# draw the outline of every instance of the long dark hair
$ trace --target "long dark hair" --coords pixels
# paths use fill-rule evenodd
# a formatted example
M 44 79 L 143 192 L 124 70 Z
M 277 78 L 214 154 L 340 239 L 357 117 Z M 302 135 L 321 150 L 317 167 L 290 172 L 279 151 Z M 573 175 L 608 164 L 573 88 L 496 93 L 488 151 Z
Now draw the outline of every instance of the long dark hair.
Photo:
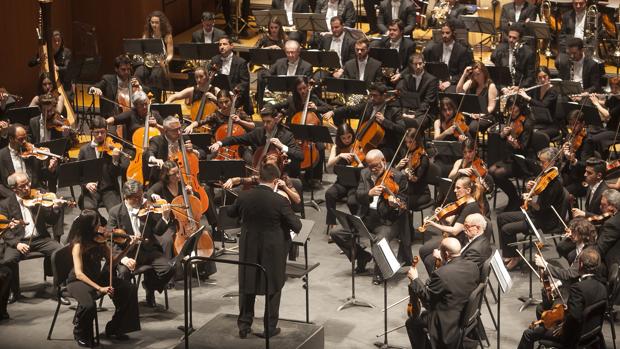
M 100 223 L 99 215 L 96 211 L 89 209 L 84 209 L 74 220 L 70 228 L 67 241 L 72 244 L 79 243 L 81 244 L 82 251 L 84 251 L 95 244 L 94 239 L 98 227 Z
M 345 122 L 338 126 L 337 129 L 335 139 L 335 143 L 338 151 L 339 150 L 345 148 L 349 146 L 342 143 L 340 136 L 350 133 L 353 137 L 352 138 L 352 144 L 355 140 L 355 132 L 349 124 Z
M 162 166 L 160 173 L 160 180 L 163 184 L 168 185 L 169 181 L 170 183 L 169 176 L 170 170 L 178 167 L 177 163 L 173 161 L 168 160 L 167 162 L 166 160 Z
M 48 72 L 44 72 L 42 73 L 41 73 L 38 80 L 37 89 L 37 94 L 40 95 L 46 94 L 55 91 L 57 87 L 56 84 L 51 77 L 51 76 Z M 42 84 L 45 79 L 49 79 L 51 81 L 52 85 L 52 90 L 50 91 L 45 91 L 43 90 L 43 86 Z
M 167 35 L 172 33 L 172 28 L 170 23 L 168 19 L 164 13 L 160 11 L 153 11 L 148 15 L 146 19 L 146 23 L 144 28 L 143 35 L 148 38 L 152 38 L 153 32 L 152 28 L 150 24 L 151 17 L 158 17 L 160 20 L 160 26 L 161 36 L 163 39 Z
M 292 95 L 293 97 L 293 102 L 294 106 L 300 110 L 300 111 L 303 110 L 305 100 L 302 100 L 302 96 L 298 93 L 297 88 L 304 82 L 307 86 L 308 84 L 308 79 L 304 76 L 295 79 L 295 88 Z M 311 92 L 310 90 L 309 93 Z

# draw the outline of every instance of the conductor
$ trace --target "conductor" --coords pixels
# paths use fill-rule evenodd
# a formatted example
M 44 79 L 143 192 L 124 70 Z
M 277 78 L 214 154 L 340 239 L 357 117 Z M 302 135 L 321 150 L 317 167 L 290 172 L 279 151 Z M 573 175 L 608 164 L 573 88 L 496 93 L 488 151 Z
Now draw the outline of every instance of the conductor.
M 228 215 L 232 217 L 240 217 L 242 224 L 239 245 L 239 262 L 259 264 L 266 269 L 268 284 L 267 288 L 262 274 L 258 269 L 253 267 L 239 266 L 239 303 L 240 313 L 238 318 L 239 338 L 246 338 L 250 332 L 254 316 L 255 295 L 269 295 L 269 307 L 265 315 L 268 319 L 268 329 L 261 333 L 255 333 L 260 337 L 277 335 L 281 330 L 277 327 L 281 294 L 281 290 L 284 285 L 286 277 L 285 272 L 287 256 L 291 240 L 290 230 L 298 234 L 302 226 L 299 217 L 294 214 L 289 201 L 274 191 L 280 177 L 279 169 L 274 164 L 264 164 L 259 171 L 259 185 L 250 190 L 242 192 L 228 211 Z

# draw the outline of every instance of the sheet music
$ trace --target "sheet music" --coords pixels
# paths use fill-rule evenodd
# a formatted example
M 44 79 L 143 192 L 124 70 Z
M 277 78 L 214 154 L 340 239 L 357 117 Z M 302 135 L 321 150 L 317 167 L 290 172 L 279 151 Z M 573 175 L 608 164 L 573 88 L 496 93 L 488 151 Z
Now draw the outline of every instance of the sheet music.
M 397 260 L 393 253 L 392 254 L 391 249 L 386 239 L 382 238 L 378 243 L 377 241 L 377 246 L 383 251 L 390 252 L 384 254 L 388 265 L 389 265 L 390 269 L 393 275 L 394 274 L 400 269 L 400 264 Z

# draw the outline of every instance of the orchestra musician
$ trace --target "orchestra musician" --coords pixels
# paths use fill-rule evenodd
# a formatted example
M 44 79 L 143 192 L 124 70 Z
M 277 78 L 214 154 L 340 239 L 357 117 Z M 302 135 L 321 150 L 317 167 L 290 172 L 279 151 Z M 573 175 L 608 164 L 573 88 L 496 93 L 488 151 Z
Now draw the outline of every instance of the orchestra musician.
M 611 92 L 611 96 L 609 96 L 602 101 L 599 95 L 590 95 L 590 100 L 594 106 L 598 111 L 600 118 L 604 122 L 605 128 L 597 131 L 594 127 L 589 127 L 590 140 L 595 150 L 604 155 L 608 154 L 610 146 L 615 143 L 617 139 L 618 125 L 620 121 L 620 77 L 615 76 L 608 79 Z
M 345 63 L 342 72 L 337 71 L 332 75 L 337 78 L 343 77 L 349 79 L 364 81 L 368 84 L 375 82 L 383 81 L 383 75 L 381 69 L 381 62 L 373 58 L 368 56 L 370 43 L 368 39 L 362 38 L 356 41 L 355 46 L 355 58 L 351 59 Z
M 481 109 L 481 113 L 468 114 L 471 119 L 469 126 L 470 136 L 476 140 L 478 132 L 484 132 L 493 122 L 493 114 L 496 110 L 497 102 L 498 90 L 495 84 L 491 79 L 488 70 L 484 64 L 479 61 L 475 61 L 472 66 L 465 68 L 463 73 L 457 84 L 456 92 L 477 95 Z
M 547 176 L 547 184 L 538 195 L 536 203 L 532 201 L 526 206 L 528 214 L 535 226 L 544 230 L 550 230 L 560 225 L 557 216 L 553 211 L 551 207 L 560 208 L 565 198 L 563 192 L 563 187 L 560 178 L 557 177 L 557 168 L 553 168 L 559 152 L 558 148 L 548 147 L 538 152 L 537 156 L 542 171 L 539 177 Z M 515 242 L 517 233 L 529 234 L 530 230 L 525 215 L 520 211 L 515 211 L 511 212 L 507 210 L 497 216 L 497 224 L 500 234 L 500 245 L 506 267 L 509 271 L 514 269 L 520 264 L 520 258 L 515 251 L 516 247 L 508 245 Z M 525 203 L 533 199 L 530 195 L 534 196 L 534 188 L 541 186 L 535 181 L 530 180 L 526 184 L 527 191 L 524 195 Z M 556 177 L 552 175 L 555 171 Z
M 460 127 L 454 120 L 457 116 L 457 106 L 451 98 L 447 97 L 443 97 L 440 101 L 439 106 L 440 112 L 439 117 L 434 122 L 434 132 L 433 134 L 434 140 L 455 141 L 463 141 L 469 136 L 461 130 L 456 130 Z M 458 136 L 454 135 L 458 134 Z
M 268 25 L 268 29 L 266 33 L 257 41 L 254 47 L 257 48 L 282 49 L 284 49 L 284 44 L 288 39 L 288 35 L 284 32 L 282 24 L 278 17 L 271 17 Z
M 41 103 L 40 98 L 45 95 L 53 95 L 56 97 L 55 102 L 55 109 L 58 114 L 61 114 L 64 110 L 64 96 L 57 93 L 56 90 L 55 83 L 51 79 L 50 74 L 46 72 L 42 72 L 40 76 L 37 86 L 37 95 L 33 97 L 29 105 L 29 106 L 33 107 L 34 106 L 41 107 Z
M 201 21 L 202 27 L 192 33 L 192 42 L 197 43 L 218 43 L 220 38 L 226 35 L 225 31 L 215 27 L 215 16 L 212 12 L 204 11 L 201 16 Z
M 398 209 L 399 201 L 406 204 L 407 178 L 399 171 L 393 171 L 387 167 L 386 159 L 379 149 L 372 149 L 366 155 L 367 168 L 362 169 L 356 195 L 359 208 L 359 215 L 368 229 L 379 238 L 384 238 L 389 242 L 395 239 L 399 239 L 397 259 L 405 265 L 411 265 L 413 260 L 411 248 L 411 238 L 406 210 Z M 351 261 L 351 236 L 350 232 L 332 231 L 330 235 L 332 239 Z M 355 251 L 357 265 L 355 273 L 364 273 L 368 262 L 372 259 L 372 255 L 363 249 L 361 245 L 356 244 Z M 393 180 L 398 186 L 398 192 L 394 192 L 388 196 L 384 184 L 379 183 L 386 171 L 390 171 L 393 176 Z M 378 267 L 375 261 L 373 284 L 378 285 L 384 282 Z
M 568 57 L 562 59 L 559 57 L 555 62 L 555 66 L 559 73 L 559 77 L 563 80 L 580 82 L 584 90 L 588 92 L 599 92 L 601 88 L 599 64 L 591 58 L 586 56 L 584 49 L 584 41 L 576 37 L 566 40 L 566 53 Z M 581 1 L 585 2 L 585 0 L 573 0 L 577 2 Z
M 65 46 L 62 34 L 59 30 L 53 30 L 51 39 L 55 68 L 58 80 L 62 82 L 63 86 L 67 91 L 71 91 L 71 82 L 67 73 L 67 69 L 72 57 L 72 53 L 70 49 Z M 46 60 L 48 57 L 41 57 L 38 53 L 37 56 L 30 60 L 28 64 L 29 67 L 34 67 L 41 64 L 41 59 Z
M 491 257 L 493 250 L 487 234 L 487 228 L 490 223 L 484 215 L 476 213 L 473 213 L 465 218 L 463 225 L 464 227 L 464 232 L 467 239 L 462 246 L 461 251 L 461 256 L 466 260 L 474 262 L 482 273 L 484 263 Z M 480 274 L 481 278 L 485 278 L 487 275 Z
M 412 348 L 457 348 L 460 336 L 459 320 L 470 295 L 476 288 L 480 279 L 480 272 L 475 263 L 462 257 L 461 252 L 461 245 L 457 239 L 449 237 L 442 240 L 439 249 L 443 265 L 429 273 L 429 280 L 425 283 L 421 280 L 415 267 L 410 268 L 407 275 L 410 281 L 408 290 L 419 297 L 426 310 L 422 312 L 418 318 L 411 317 L 407 319 L 406 324 L 407 331 Z
M 110 264 L 115 265 L 118 257 L 111 258 L 110 247 L 101 240 L 103 236 L 98 233 L 101 227 L 99 215 L 93 210 L 83 210 L 73 222 L 69 232 L 69 241 L 73 263 L 73 267 L 67 279 L 67 286 L 69 294 L 78 301 L 74 319 L 74 337 L 79 347 L 93 347 L 95 343 L 93 331 L 93 321 L 96 315 L 97 309 L 96 299 L 98 295 L 108 295 L 112 300 L 115 306 L 115 310 L 111 320 L 106 324 L 105 331 L 106 337 L 124 341 L 130 340 L 128 333 L 140 330 L 140 324 L 137 295 L 137 286 L 133 285 L 127 280 L 123 280 L 111 275 L 107 270 Z M 101 259 L 106 259 L 106 267 L 101 268 Z
M 150 101 L 146 94 L 142 91 L 137 91 L 132 96 L 132 107 L 131 109 L 120 114 L 109 117 L 106 119 L 107 125 L 123 125 L 123 138 L 128 141 L 132 140 L 133 133 L 138 129 L 144 127 L 145 122 L 145 118 L 148 118 L 149 127 L 154 127 L 163 132 L 163 120 L 158 111 L 154 110 L 150 111 Z
M 408 60 L 411 54 L 415 52 L 415 43 L 410 38 L 404 37 L 405 23 L 399 19 L 395 19 L 387 23 L 388 29 L 386 37 L 378 40 L 374 40 L 371 44 L 371 47 L 393 49 L 397 50 L 399 58 L 400 65 L 396 71 L 401 71 L 408 66 Z M 391 83 L 395 84 L 399 80 L 394 74 L 390 79 Z
M 338 16 L 334 16 L 331 20 L 331 35 L 322 35 L 319 40 L 318 45 L 318 49 L 326 51 L 335 51 L 339 56 L 342 67 L 350 60 L 355 59 L 355 45 L 356 41 L 347 29 L 345 29 L 342 17 Z M 340 74 L 344 73 L 343 68 L 338 68 Z
M 599 231 L 597 242 L 598 249 L 607 266 L 611 266 L 615 263 L 620 263 L 620 217 L 617 213 L 620 208 L 620 192 L 613 189 L 604 190 L 601 200 L 601 210 L 603 214 L 608 213 L 606 214 L 612 216 L 605 221 Z
M 204 94 L 207 94 L 207 98 L 210 100 L 213 95 L 207 88 L 209 83 L 207 71 L 205 67 L 197 67 L 194 71 L 194 79 L 197 85 L 188 87 L 179 92 L 169 95 L 165 103 L 168 104 L 178 100 L 189 100 L 192 104 L 197 101 L 201 100 Z
M 355 154 L 350 151 L 355 139 L 355 132 L 348 123 L 342 123 L 337 127 L 335 139 L 335 145 L 331 148 L 329 157 L 326 166 L 328 171 L 333 170 L 336 165 L 349 166 L 355 158 Z M 356 198 L 356 191 L 357 187 L 353 186 L 348 186 L 340 182 L 337 176 L 336 182 L 325 191 L 326 219 L 326 224 L 330 230 L 337 224 L 335 213 L 337 200 L 346 197 L 346 201 L 350 214 L 356 214 L 358 211 L 358 204 Z M 359 167 L 363 167 L 362 161 L 357 161 Z
M 168 84 L 168 66 L 173 57 L 174 52 L 174 48 L 172 32 L 172 27 L 168 19 L 164 13 L 160 11 L 153 11 L 147 17 L 142 36 L 143 39 L 162 39 L 163 56 L 156 57 L 154 66 L 150 68 L 143 64 L 137 67 L 135 71 L 135 76 L 153 91 L 154 97 L 156 101 L 162 101 L 162 93 Z
M 607 299 L 607 290 L 605 285 L 594 276 L 601 262 L 601 257 L 595 249 L 591 248 L 586 248 L 579 256 L 579 281 L 574 284 L 570 287 L 568 299 L 560 332 L 555 328 L 548 329 L 543 326 L 537 326 L 532 329 L 526 329 L 523 333 L 518 348 L 523 349 L 534 348 L 534 343 L 542 339 L 551 340 L 565 346 L 569 347 L 578 342 L 581 329 L 588 325 L 583 322 L 584 316 L 583 312 L 587 307 L 596 303 Z
M 55 108 L 57 99 L 53 95 L 48 93 L 39 97 L 39 107 L 42 113 L 38 116 L 32 117 L 29 122 L 29 137 L 32 142 L 36 144 L 62 138 L 67 136 L 70 128 L 69 126 L 62 124 L 65 122 L 65 118 L 60 115 Z M 58 127 L 54 127 L 54 125 L 59 125 Z M 62 131 L 58 131 L 59 127 Z
M 425 65 L 424 56 L 419 53 L 413 53 L 409 58 L 408 63 L 408 67 L 398 74 L 400 79 L 395 89 L 407 92 L 417 93 L 420 102 L 418 108 L 413 111 L 413 117 L 406 113 L 403 114 L 402 120 L 407 128 L 411 127 L 420 128 L 423 130 L 427 129 L 432 123 L 432 116 L 437 114 L 438 86 L 439 82 L 437 78 L 425 70 Z
M 500 28 L 504 34 L 508 34 L 512 27 L 517 23 L 525 24 L 525 23 L 536 20 L 537 10 L 536 6 L 525 0 L 514 0 L 513 2 L 509 2 L 502 5 L 500 20 Z
M 5 245 L 4 256 L 1 264 L 7 265 L 12 269 L 11 290 L 12 294 L 8 303 L 13 303 L 21 297 L 19 281 L 19 268 L 18 264 L 29 252 L 39 252 L 49 257 L 55 251 L 61 248 L 61 244 L 51 237 L 47 229 L 47 225 L 55 225 L 59 218 L 61 203 L 56 201 L 49 207 L 38 205 L 27 206 L 27 199 L 31 199 L 31 180 L 25 172 L 16 172 L 7 177 L 8 188 L 14 193 L 0 202 L 0 214 L 12 219 L 23 220 L 26 225 L 12 224 L 9 230 L 3 236 Z M 64 299 L 63 304 L 68 302 Z
M 424 49 L 423 53 L 426 62 L 444 62 L 448 67 L 450 77 L 449 81 L 440 81 L 439 90 L 445 91 L 452 86 L 452 90 L 454 89 L 466 67 L 472 66 L 473 60 L 473 54 L 469 48 L 461 42 L 456 40 L 454 23 L 447 21 L 441 26 L 442 39 L 441 43 L 430 42 Z
M 271 5 L 272 9 L 280 10 L 284 10 L 286 14 L 288 22 L 290 26 L 294 26 L 293 13 L 311 13 L 311 10 L 307 0 L 272 0 Z M 291 38 L 297 40 L 301 45 L 306 43 L 307 31 L 295 31 L 293 32 L 289 32 L 288 34 Z
M 561 173 L 564 186 L 573 197 L 585 197 L 587 188 L 584 185 L 584 173 L 586 166 L 586 162 L 592 158 L 593 154 L 589 145 L 589 138 L 582 112 L 578 110 L 574 110 L 569 113 L 567 118 L 568 124 L 571 128 L 571 132 L 562 146 L 562 155 L 563 167 Z M 606 167 L 604 161 L 602 166 Z
M 427 181 L 427 175 L 430 164 L 428 155 L 424 148 L 424 144 L 422 140 L 423 133 L 414 128 L 410 128 L 406 131 L 405 142 L 405 156 L 399 161 L 395 167 L 396 170 L 401 171 L 408 181 L 407 192 L 409 209 L 415 211 L 422 205 L 431 201 L 431 196 Z
M 587 0 L 572 0 L 572 9 L 563 13 L 561 19 L 561 26 L 559 36 L 558 45 L 559 59 L 562 59 L 566 57 L 561 57 L 567 48 L 568 41 L 573 38 L 578 38 L 584 40 L 586 40 L 585 31 Z
M 89 94 L 105 97 L 107 99 L 100 99 L 100 112 L 102 117 L 107 118 L 111 117 L 131 107 L 130 102 L 130 95 L 129 86 L 131 82 L 132 93 L 143 90 L 142 86 L 137 78 L 132 78 L 132 62 L 128 55 L 123 54 L 114 58 L 115 74 L 104 74 L 99 82 L 90 87 Z M 121 106 L 114 104 L 109 101 L 117 101 Z
M 249 92 L 249 75 L 248 64 L 244 59 L 233 53 L 234 45 L 230 38 L 226 36 L 220 38 L 219 43 L 219 54 L 215 56 L 211 59 L 211 66 L 219 67 L 218 73 L 227 77 L 231 89 L 237 89 L 239 92 L 238 102 L 244 109 L 247 114 L 252 115 L 253 113 L 253 107 Z
M 352 0 L 316 0 L 316 4 L 314 8 L 314 12 L 318 14 L 322 13 L 326 14 L 326 23 L 329 30 L 331 18 L 335 16 L 340 16 L 343 20 L 344 26 L 350 28 L 355 28 L 357 20 L 357 14 Z
M 8 177 L 16 172 L 21 172 L 26 173 L 31 180 L 32 186 L 38 189 L 43 188 L 42 180 L 45 162 L 32 157 L 22 158 L 21 156 L 27 144 L 28 137 L 25 127 L 19 124 L 11 124 L 8 128 L 7 133 L 9 141 L 9 146 L 0 149 L 0 178 L 1 182 L 0 189 L 1 196 L 4 198 L 14 195 L 12 191 L 8 189 Z
M 376 25 L 379 33 L 389 36 L 389 27 L 396 19 L 400 20 L 402 27 L 401 32 L 408 34 L 413 32 L 416 22 L 416 13 L 414 3 L 410 0 L 383 0 L 379 5 L 379 11 Z M 408 54 L 405 58 L 409 58 Z M 402 62 L 405 64 L 406 60 Z
M 516 24 L 510 27 L 507 34 L 507 42 L 501 43 L 498 46 L 491 54 L 491 61 L 498 67 L 508 67 L 511 75 L 512 81 L 510 86 L 502 86 L 502 93 L 506 94 L 510 92 L 515 92 L 520 88 L 526 88 L 534 85 L 536 77 L 536 58 L 532 49 L 522 40 L 524 33 L 523 26 Z
M 243 339 L 251 332 L 251 328 L 254 317 L 254 307 L 256 295 L 264 295 L 269 298 L 269 308 L 265 315 L 268 326 L 262 333 L 256 333 L 261 337 L 274 337 L 282 331 L 277 326 L 279 318 L 281 291 L 286 279 L 285 271 L 287 254 L 291 241 L 290 230 L 298 234 L 302 227 L 299 217 L 293 213 L 290 203 L 273 191 L 279 184 L 280 172 L 277 166 L 270 164 L 265 164 L 259 168 L 259 185 L 248 191 L 240 193 L 238 198 L 227 212 L 230 217 L 239 217 L 242 221 L 239 256 L 241 262 L 263 265 L 267 273 L 267 278 L 260 277 L 255 268 L 239 265 L 239 314 L 237 322 L 239 330 L 239 337 Z M 269 284 L 265 285 L 264 279 L 268 280 Z
M 551 73 L 547 67 L 541 66 L 536 69 L 536 81 L 539 86 L 527 92 L 521 87 L 517 93 L 532 107 L 537 107 L 540 112 L 548 111 L 550 118 L 547 118 L 546 115 L 539 115 L 538 111 L 532 110 L 535 121 L 534 127 L 537 132 L 541 132 L 547 134 L 551 140 L 559 135 L 561 124 L 564 120 L 556 112 L 556 107 L 558 100 L 558 92 L 550 83 L 550 79 Z
M 126 256 L 121 259 L 117 269 L 118 277 L 124 280 L 129 280 L 133 271 L 144 265 L 149 265 L 153 268 L 145 272 L 143 286 L 146 292 L 146 305 L 150 307 L 156 307 L 154 291 L 162 292 L 174 273 L 169 258 L 163 254 L 163 250 L 156 236 L 161 236 L 166 232 L 172 221 L 170 217 L 170 206 L 164 207 L 162 214 L 150 212 L 143 216 L 139 215 L 140 209 L 145 207 L 146 203 L 144 196 L 142 184 L 134 180 L 130 179 L 124 183 L 122 188 L 124 201 L 111 209 L 109 213 L 108 225 L 109 229 L 121 229 L 134 238 L 141 240 L 138 245 L 131 246 Z M 115 243 L 113 248 L 118 253 L 127 247 L 128 242 L 119 244 Z

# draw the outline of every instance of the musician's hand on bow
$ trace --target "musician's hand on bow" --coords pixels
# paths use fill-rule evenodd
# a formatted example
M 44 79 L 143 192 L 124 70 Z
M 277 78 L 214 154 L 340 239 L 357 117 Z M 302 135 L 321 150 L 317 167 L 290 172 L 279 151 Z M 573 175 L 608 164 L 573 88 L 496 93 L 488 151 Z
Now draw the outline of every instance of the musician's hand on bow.
M 468 137 L 466 135 L 462 134 L 458 137 L 459 142 L 461 142 L 461 143 L 466 141 Z
M 284 146 L 284 145 L 278 138 L 274 137 L 272 137 L 270 142 L 279 149 L 281 150 Z
M 418 278 L 418 272 L 416 267 L 413 266 L 412 265 L 407 273 L 407 278 L 408 276 L 409 280 L 413 281 Z
M 88 191 L 93 194 L 97 192 L 97 186 L 98 186 L 97 182 L 90 182 L 85 185 L 85 186 Z
M 505 138 L 509 133 L 510 135 L 510 133 L 512 129 L 513 128 L 509 126 L 505 126 L 502 130 L 500 135 Z
M 282 188 L 286 187 L 286 185 L 285 181 L 281 179 L 277 179 L 275 182 L 276 186 L 276 189 Z
M 219 149 L 221 145 L 221 144 L 219 141 L 214 143 L 209 147 L 209 151 L 212 153 L 216 153 Z
M 198 127 L 198 122 L 194 121 L 187 126 L 185 128 L 183 132 L 185 133 L 183 134 L 190 134 L 192 133 L 194 128 L 197 127 Z
M 17 243 L 16 248 L 20 253 L 24 255 L 28 253 L 30 250 L 30 246 L 24 243 Z
M 377 185 L 370 189 L 370 190 L 368 193 L 369 196 L 378 196 L 382 194 L 383 192 L 383 186 L 379 185 Z
M 581 210 L 576 208 L 572 208 L 571 212 L 572 212 L 573 217 L 585 217 L 585 212 Z
M 153 158 L 152 157 L 149 161 L 150 164 L 154 165 L 159 168 L 161 169 L 163 167 L 164 163 L 165 162 L 161 159 Z
M 439 249 L 434 249 L 432 253 L 433 257 L 436 259 L 442 260 L 441 254 Z
M 565 228 L 564 232 L 564 236 L 562 237 L 567 238 L 568 238 L 572 240 L 572 230 L 569 228 Z
M 316 110 L 317 108 L 315 103 L 313 102 L 309 102 L 308 105 L 308 109 L 312 110 Z
M 400 170 L 406 167 L 407 163 L 409 162 L 409 158 L 407 157 L 403 157 L 396 166 L 396 169 L 399 170 Z
M 240 120 L 241 122 L 241 118 L 236 114 L 234 114 L 230 116 L 233 122 L 235 123 L 239 123 Z
M 123 257 L 121 261 L 121 264 L 125 265 L 130 271 L 134 271 L 136 267 L 136 262 L 134 259 L 127 257 Z M 131 238 L 135 238 L 135 236 Z
M 535 254 L 534 257 L 534 262 L 537 266 L 541 268 L 546 268 L 547 266 L 547 264 L 545 260 L 539 254 Z
M 9 124 L 7 121 L 0 121 L 0 129 L 4 129 L 8 128 Z
M 450 88 L 450 81 L 443 81 L 441 82 L 440 82 L 439 86 L 439 90 L 443 91 L 447 89 L 449 86 Z
M 226 180 L 226 182 L 221 186 L 225 189 L 232 189 L 234 185 L 233 177 Z
M 157 121 L 153 116 L 150 116 L 149 119 L 149 126 L 152 127 L 156 127 L 158 126 Z
M 399 73 L 394 74 L 390 79 L 390 82 L 394 83 L 398 82 L 401 78 L 401 74 Z
M 103 94 L 101 89 L 100 89 L 96 87 L 90 87 L 88 93 L 97 96 L 101 96 Z
M 155 193 L 154 193 L 152 194 L 151 195 L 151 200 L 154 202 L 161 199 L 161 196 Z
M 14 229 L 16 227 L 20 225 L 20 223 L 14 220 L 11 220 L 11 222 L 9 222 L 8 229 Z M 28 224 L 26 221 L 25 224 Z
M 102 287 L 98 287 L 97 291 L 102 294 L 112 296 L 114 295 L 114 288 L 110 286 L 106 286 Z
M 139 80 L 137 78 L 133 78 L 130 80 L 130 84 L 132 88 L 132 91 L 135 92 L 142 91 L 142 87 L 140 84 Z
M 529 191 L 536 185 L 536 182 L 531 180 L 529 180 L 526 184 L 526 190 Z

